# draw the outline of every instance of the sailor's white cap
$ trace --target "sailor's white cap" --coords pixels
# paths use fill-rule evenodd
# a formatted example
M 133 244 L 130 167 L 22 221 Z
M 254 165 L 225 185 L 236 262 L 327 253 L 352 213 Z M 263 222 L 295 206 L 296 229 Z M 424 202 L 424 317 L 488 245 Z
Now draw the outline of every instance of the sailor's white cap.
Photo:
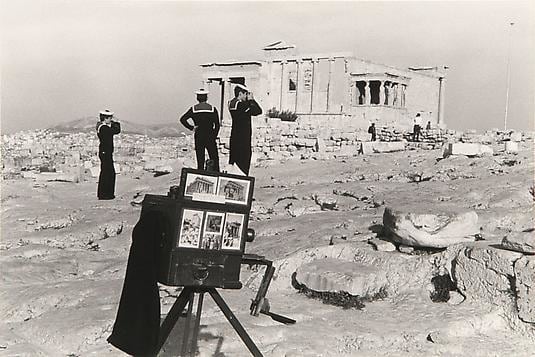
M 197 90 L 196 89 L 195 94 L 200 95 L 205 94 L 205 95 L 209 94 L 209 91 L 206 90 L 202 88 Z
M 240 84 L 236 84 L 236 87 L 240 88 L 248 92 L 249 92 L 249 89 L 244 85 Z
M 98 113 L 102 116 L 113 116 L 114 114 L 115 113 L 107 109 L 102 111 L 101 111 Z

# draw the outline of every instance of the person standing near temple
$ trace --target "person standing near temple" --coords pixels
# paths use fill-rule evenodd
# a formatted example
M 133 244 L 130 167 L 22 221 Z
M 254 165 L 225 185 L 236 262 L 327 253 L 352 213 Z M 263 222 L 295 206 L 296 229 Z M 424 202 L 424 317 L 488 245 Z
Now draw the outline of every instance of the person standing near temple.
M 422 119 L 420 113 L 417 113 L 413 124 L 413 141 L 419 141 L 422 125 Z
M 201 170 L 205 170 L 205 149 L 211 161 L 210 168 L 213 171 L 219 172 L 219 159 L 216 141 L 220 127 L 218 110 L 207 102 L 209 92 L 203 89 L 201 89 L 195 92 L 198 103 L 188 109 L 188 110 L 179 120 L 182 125 L 188 129 L 194 131 L 195 148 L 197 163 L 197 169 Z M 193 123 L 193 125 L 188 121 L 190 118 Z
M 234 90 L 235 98 L 229 101 L 229 109 L 232 119 L 232 125 L 230 139 L 230 151 L 229 164 L 236 164 L 241 171 L 247 175 L 249 174 L 252 153 L 251 144 L 252 129 L 251 122 L 251 116 L 256 116 L 262 114 L 262 109 L 254 99 L 253 93 L 248 90 L 244 85 L 237 84 Z
M 100 172 L 97 191 L 97 196 L 99 200 L 107 200 L 114 199 L 116 173 L 114 168 L 113 155 L 114 146 L 113 143 L 113 136 L 121 132 L 120 122 L 113 120 L 114 113 L 106 109 L 106 110 L 99 112 L 100 120 L 97 124 L 97 135 L 99 139 L 99 158 L 101 162 Z
M 375 123 L 371 123 L 370 127 L 368 129 L 368 133 L 371 134 L 371 141 L 376 141 L 376 130 Z

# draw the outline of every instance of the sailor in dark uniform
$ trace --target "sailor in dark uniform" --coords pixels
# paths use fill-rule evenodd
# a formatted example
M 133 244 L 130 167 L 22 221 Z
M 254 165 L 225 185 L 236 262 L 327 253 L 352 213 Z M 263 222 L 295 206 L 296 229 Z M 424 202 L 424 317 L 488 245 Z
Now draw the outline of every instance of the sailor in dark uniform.
M 234 87 L 235 98 L 229 101 L 229 109 L 232 119 L 232 124 L 230 140 L 230 153 L 229 164 L 236 164 L 247 176 L 249 173 L 252 152 L 251 147 L 252 126 L 251 128 L 251 116 L 256 116 L 261 114 L 262 110 L 258 103 L 254 100 L 253 94 L 244 85 L 238 84 Z
M 199 103 L 193 106 L 179 119 L 180 123 L 188 129 L 194 131 L 195 148 L 197 163 L 197 168 L 201 170 L 205 169 L 205 150 L 208 151 L 209 158 L 213 163 L 213 170 L 219 173 L 219 160 L 216 142 L 220 127 L 218 110 L 207 102 L 207 96 L 209 92 L 203 89 L 195 91 Z M 187 120 L 192 118 L 193 125 Z
M 101 200 L 107 200 L 115 198 L 114 192 L 115 188 L 115 178 L 116 174 L 114 169 L 113 154 L 114 147 L 113 142 L 113 136 L 121 132 L 120 122 L 112 120 L 114 113 L 108 110 L 100 111 L 100 120 L 97 124 L 97 135 L 99 139 L 99 158 L 101 162 L 100 172 L 97 191 L 97 197 Z

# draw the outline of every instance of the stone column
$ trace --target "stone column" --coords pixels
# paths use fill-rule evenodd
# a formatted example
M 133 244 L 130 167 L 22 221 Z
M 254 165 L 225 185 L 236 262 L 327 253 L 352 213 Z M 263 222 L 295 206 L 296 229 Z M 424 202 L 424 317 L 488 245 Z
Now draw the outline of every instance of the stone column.
M 366 80 L 364 90 L 365 88 L 365 93 L 364 104 L 369 105 L 371 104 L 371 96 L 370 85 L 368 81 L 367 82 Z
M 399 98 L 398 97 L 398 84 L 396 83 L 392 83 L 391 89 L 392 97 L 392 106 L 396 107 L 399 105 L 398 102 Z
M 220 100 L 220 107 L 219 111 L 220 117 L 220 125 L 224 125 L 223 124 L 225 116 L 225 104 L 226 106 L 225 98 L 225 83 L 227 83 L 223 80 L 222 80 L 218 82 L 218 83 L 220 87 L 220 91 L 221 95 Z
M 299 81 L 299 72 L 300 62 L 301 64 L 302 60 L 297 60 L 296 63 L 296 82 L 295 101 L 294 112 L 297 113 L 298 103 L 299 92 L 300 88 Z
M 398 89 L 397 87 L 398 93 L 397 92 L 398 101 L 398 107 L 403 107 L 402 100 L 402 84 L 400 83 L 398 83 Z
M 383 87 L 384 82 L 383 81 L 379 81 L 379 105 L 384 105 L 385 100 L 385 96 L 384 85 Z
M 326 101 L 326 112 L 329 112 L 330 106 L 330 102 L 329 104 L 330 98 L 331 83 L 332 75 L 332 69 L 334 62 L 334 58 L 329 58 L 329 70 L 327 87 L 327 91 L 326 96 L 327 96 Z
M 444 95 L 445 89 L 445 80 L 447 80 L 443 77 L 439 77 L 439 99 L 438 108 L 437 125 L 440 129 L 441 128 L 445 127 L 444 118 L 444 103 L 445 99 Z
M 282 101 L 283 97 L 284 81 L 284 67 L 285 62 L 283 61 L 281 61 L 281 82 L 280 91 L 279 106 L 279 110 L 283 111 L 282 110 Z
M 225 115 L 226 117 L 224 122 L 223 120 L 223 124 L 230 126 L 231 126 L 232 122 L 228 108 L 228 103 L 234 96 L 233 88 L 228 78 L 223 78 L 223 82 L 222 83 L 224 90 L 224 98 L 223 103 Z
M 312 69 L 311 88 L 311 96 L 310 109 L 310 113 L 312 113 L 313 109 L 314 95 L 315 77 L 316 63 L 320 62 L 319 61 L 319 59 L 312 59 Z

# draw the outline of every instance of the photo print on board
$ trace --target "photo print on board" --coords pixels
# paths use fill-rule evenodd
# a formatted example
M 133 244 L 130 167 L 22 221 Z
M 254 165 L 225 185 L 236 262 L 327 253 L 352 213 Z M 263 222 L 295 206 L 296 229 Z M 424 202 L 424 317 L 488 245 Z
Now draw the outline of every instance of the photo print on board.
M 215 212 L 206 212 L 206 219 L 204 225 L 203 235 L 201 245 L 201 249 L 210 249 L 217 250 L 221 249 L 221 244 L 223 228 L 225 213 Z
M 178 243 L 178 247 L 185 248 L 198 248 L 200 240 L 201 227 L 203 216 L 203 211 L 184 209 L 181 222 Z
M 240 250 L 241 244 L 241 239 L 243 230 L 244 216 L 243 214 L 227 213 L 225 221 L 223 236 L 222 245 L 222 249 Z
M 244 205 L 247 205 L 247 201 L 249 196 L 249 188 L 250 182 L 246 180 L 241 180 L 232 178 L 224 177 L 220 177 L 219 181 L 218 190 L 218 196 L 224 196 L 226 202 Z
M 186 187 L 184 196 L 191 197 L 196 194 L 211 195 L 215 195 L 217 187 L 218 177 L 213 176 L 188 173 L 186 177 L 186 181 L 185 186 Z

